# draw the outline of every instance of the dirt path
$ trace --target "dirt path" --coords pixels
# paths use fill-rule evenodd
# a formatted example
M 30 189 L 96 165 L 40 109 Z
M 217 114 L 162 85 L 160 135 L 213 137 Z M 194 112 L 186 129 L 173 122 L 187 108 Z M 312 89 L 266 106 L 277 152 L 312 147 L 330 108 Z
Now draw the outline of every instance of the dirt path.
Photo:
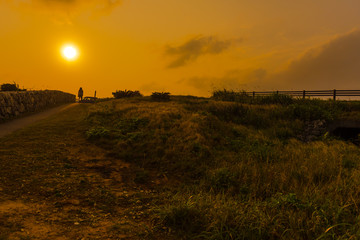
M 14 133 L 0 138 L 0 240 L 40 239 L 38 240 L 108 239 L 139 240 L 146 239 L 176 239 L 168 236 L 164 229 L 154 228 L 158 219 L 154 214 L 157 208 L 161 194 L 158 188 L 159 184 L 157 174 L 148 173 L 146 182 L 138 181 L 145 174 L 143 169 L 136 165 L 111 156 L 107 150 L 86 139 L 85 133 L 90 127 L 86 120 L 89 110 L 89 105 L 82 104 L 76 106 L 68 105 L 66 110 L 49 117 L 44 121 L 39 121 Z
M 73 104 L 68 104 L 57 107 L 38 113 L 25 117 L 13 120 L 13 121 L 8 122 L 1 124 L 0 125 L 0 138 L 13 132 L 40 120 L 44 119 L 54 114 L 74 106 L 78 104 L 79 103 L 71 103 Z

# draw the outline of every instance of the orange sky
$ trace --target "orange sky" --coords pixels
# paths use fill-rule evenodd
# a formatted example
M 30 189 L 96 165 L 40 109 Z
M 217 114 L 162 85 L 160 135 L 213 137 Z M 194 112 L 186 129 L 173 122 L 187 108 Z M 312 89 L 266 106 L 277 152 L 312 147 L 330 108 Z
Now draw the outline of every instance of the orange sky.
M 113 91 L 125 89 L 138 90 L 145 94 L 149 94 L 153 91 L 168 91 L 175 94 L 208 96 L 214 88 L 231 88 L 236 90 L 245 89 L 249 90 L 330 89 L 359 88 L 360 74 L 360 0 L 306 0 L 300 1 L 276 0 L 271 1 L 265 0 L 252 1 L 248 0 L 109 0 L 0 0 L 0 83 L 10 82 L 14 81 L 28 89 L 55 89 L 76 93 L 79 87 L 83 87 L 86 96 L 91 95 L 96 90 L 99 97 L 109 97 Z M 70 62 L 64 60 L 60 52 L 61 47 L 67 43 L 73 43 L 80 49 L 80 55 L 77 61 Z

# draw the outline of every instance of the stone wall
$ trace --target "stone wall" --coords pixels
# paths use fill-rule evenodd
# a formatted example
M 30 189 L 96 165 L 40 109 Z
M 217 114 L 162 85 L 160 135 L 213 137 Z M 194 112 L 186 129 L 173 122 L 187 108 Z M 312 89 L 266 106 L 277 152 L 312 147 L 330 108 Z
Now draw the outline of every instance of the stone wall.
M 2 122 L 28 113 L 37 112 L 49 108 L 63 104 L 68 103 L 72 103 L 76 101 L 76 96 L 72 94 L 66 93 L 60 91 L 48 90 L 43 91 L 31 91 L 9 92 L 0 92 L 0 122 Z

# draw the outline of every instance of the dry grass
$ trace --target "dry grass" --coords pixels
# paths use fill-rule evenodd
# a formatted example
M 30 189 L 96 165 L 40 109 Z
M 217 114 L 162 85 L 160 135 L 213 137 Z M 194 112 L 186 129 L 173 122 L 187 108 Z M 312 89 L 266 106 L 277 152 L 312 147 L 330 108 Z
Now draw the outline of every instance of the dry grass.
M 89 117 L 90 123 L 106 128 L 114 134 L 98 139 L 98 144 L 105 144 L 113 156 L 165 175 L 176 183 L 166 187 L 169 196 L 163 199 L 165 205 L 157 208 L 158 216 L 154 216 L 160 225 L 188 238 L 211 239 L 308 239 L 336 237 L 344 238 L 357 236 L 357 218 L 359 202 L 359 191 L 356 186 L 360 179 L 358 158 L 360 153 L 358 147 L 350 143 L 324 137 L 309 143 L 304 143 L 296 139 L 307 120 L 324 119 L 330 121 L 347 109 L 343 107 L 336 107 L 336 111 L 326 106 L 326 102 L 308 101 L 287 105 L 249 105 L 237 103 L 190 99 L 179 99 L 179 101 L 163 103 L 150 102 L 145 100 L 113 102 L 111 106 L 96 106 L 96 112 Z M 131 125 L 131 119 L 144 120 L 145 124 L 126 130 L 126 125 L 115 124 L 119 121 L 124 121 Z M 115 119 L 106 118 L 108 122 L 98 121 L 97 117 L 103 116 L 108 109 L 112 112 L 122 112 Z M 133 135 L 140 136 L 133 142 Z
M 78 199 L 83 220 L 96 213 L 106 227 L 105 218 L 115 223 L 101 233 L 103 237 L 116 239 L 115 234 L 125 234 L 128 238 L 189 239 L 353 239 L 359 238 L 360 171 L 358 146 L 324 135 L 307 144 L 297 139 L 308 120 L 323 119 L 330 121 L 342 114 L 357 116 L 357 106 L 337 106 L 335 111 L 325 102 L 292 103 L 285 105 L 251 105 L 228 102 L 215 102 L 209 99 L 175 98 L 168 102 L 153 102 L 146 98 L 117 100 L 79 107 L 36 126 L 13 135 L 1 142 L 7 148 L 1 151 L 1 164 L 10 168 L 1 171 L 1 188 L 5 194 L 4 200 L 24 196 L 26 200 L 54 204 L 64 210 L 64 200 Z M 129 217 L 136 216 L 134 221 L 124 220 L 123 211 Z M 10 224 L 4 230 L 21 228 Z M 133 231 L 141 232 L 142 236 L 134 236 Z M 40 150 L 43 145 L 47 146 L 46 151 Z M 124 191 L 133 194 L 126 197 Z M 143 224 L 139 229 L 135 224 Z M 148 190 L 152 194 L 143 194 Z M 86 227 L 91 230 L 91 223 Z

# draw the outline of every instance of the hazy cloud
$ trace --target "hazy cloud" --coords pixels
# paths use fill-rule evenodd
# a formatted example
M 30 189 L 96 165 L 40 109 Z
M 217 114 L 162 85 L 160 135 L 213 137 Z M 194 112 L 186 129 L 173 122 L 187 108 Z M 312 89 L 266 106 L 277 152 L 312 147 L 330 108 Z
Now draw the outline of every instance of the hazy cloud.
M 203 36 L 199 36 L 189 40 L 183 44 L 175 47 L 169 46 L 166 47 L 165 54 L 175 58 L 168 66 L 168 68 L 175 68 L 183 66 L 192 61 L 194 61 L 200 56 L 208 54 L 212 55 L 219 54 L 224 51 L 228 49 L 233 43 L 241 41 L 241 39 L 231 40 L 220 40 L 213 36 L 209 36 L 207 37 Z
M 267 70 L 260 68 L 254 69 L 233 70 L 226 72 L 223 76 L 219 77 L 204 76 L 200 77 L 195 77 L 187 79 L 184 79 L 180 81 L 181 84 L 185 84 L 190 86 L 197 90 L 201 94 L 207 94 L 215 89 L 231 89 L 240 91 L 243 90 L 255 89 L 259 89 L 259 85 L 262 84 L 264 79 L 267 75 Z
M 71 18 L 85 11 L 90 11 L 93 16 L 105 15 L 111 13 L 112 10 L 121 4 L 122 0 L 6 0 L 9 2 L 21 8 L 39 10 L 48 13 L 57 20 L 70 22 Z
M 360 31 L 356 30 L 347 34 L 342 35 L 319 47 L 311 49 L 298 59 L 290 63 L 287 69 L 270 77 L 270 81 L 278 82 L 279 86 L 302 89 L 331 89 L 335 88 L 339 89 L 352 88 L 359 88 L 360 72 Z
M 285 69 L 277 73 L 269 72 L 262 68 L 252 69 L 232 70 L 219 77 L 203 76 L 182 80 L 181 84 L 185 84 L 191 86 L 200 93 L 207 93 L 214 89 L 218 89 L 227 88 L 225 89 L 258 91 L 267 90 L 316 90 L 339 89 L 359 89 L 360 83 L 360 29 L 346 34 L 338 36 L 323 45 L 313 48 L 307 51 L 295 60 L 291 61 Z

